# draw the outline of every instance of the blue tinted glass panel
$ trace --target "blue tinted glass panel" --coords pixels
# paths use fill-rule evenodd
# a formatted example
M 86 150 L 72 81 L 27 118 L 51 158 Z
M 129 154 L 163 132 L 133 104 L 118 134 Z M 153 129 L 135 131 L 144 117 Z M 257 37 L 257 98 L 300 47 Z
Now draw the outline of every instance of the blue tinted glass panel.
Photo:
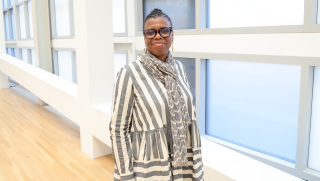
M 295 163 L 299 105 L 300 81 L 301 67 L 296 65 L 289 65 L 258 63 L 229 61 L 213 60 L 207 60 L 206 115 L 206 134 L 247 148 L 254 150 L 291 162 Z
M 143 18 L 145 19 L 148 14 L 155 8 L 156 8 L 160 9 L 170 17 L 174 29 L 195 29 L 195 0 L 160 0 L 162 1 L 156 0 L 143 0 Z
M 196 76 L 195 71 L 196 73 L 195 64 L 195 59 L 193 58 L 176 58 L 175 56 L 175 59 L 180 61 L 184 66 L 186 70 L 189 83 L 192 94 L 194 100 L 194 104 L 196 101 Z

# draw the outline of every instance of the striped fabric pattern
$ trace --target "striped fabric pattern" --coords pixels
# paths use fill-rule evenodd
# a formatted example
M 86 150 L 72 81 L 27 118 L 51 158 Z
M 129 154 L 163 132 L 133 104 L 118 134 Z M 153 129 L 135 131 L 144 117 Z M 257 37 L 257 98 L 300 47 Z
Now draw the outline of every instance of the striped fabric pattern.
M 145 68 L 141 63 L 139 57 L 136 61 L 121 68 L 118 72 L 114 88 L 111 121 L 109 126 L 114 162 L 115 160 L 114 177 L 114 181 L 167 181 L 171 180 L 180 181 L 203 181 L 203 167 L 201 149 L 201 144 L 198 123 L 196 120 L 195 109 L 185 69 L 181 62 L 175 60 L 177 69 L 179 72 L 179 79 L 178 83 L 182 91 L 183 96 L 185 100 L 191 123 L 187 128 L 187 152 L 188 166 L 180 167 L 176 167 L 172 166 L 173 155 L 170 151 L 173 145 L 171 135 L 170 112 L 168 105 L 168 97 L 164 84 L 154 78 Z

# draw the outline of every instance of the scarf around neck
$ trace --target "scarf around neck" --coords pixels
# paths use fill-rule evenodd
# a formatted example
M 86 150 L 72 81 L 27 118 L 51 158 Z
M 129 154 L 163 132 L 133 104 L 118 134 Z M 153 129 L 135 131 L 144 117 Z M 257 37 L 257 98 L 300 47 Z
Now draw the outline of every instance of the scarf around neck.
M 181 89 L 178 83 L 179 76 L 176 68 L 175 67 L 175 62 L 169 50 L 169 52 L 165 63 L 161 61 L 148 51 L 140 54 L 140 62 L 144 65 L 148 72 L 152 74 L 154 78 L 163 83 L 167 92 L 170 112 L 171 118 L 171 130 L 172 135 L 173 147 L 171 152 L 173 155 L 173 167 L 188 166 L 187 153 L 187 145 L 186 132 L 187 128 L 191 123 L 184 98 L 183 98 Z

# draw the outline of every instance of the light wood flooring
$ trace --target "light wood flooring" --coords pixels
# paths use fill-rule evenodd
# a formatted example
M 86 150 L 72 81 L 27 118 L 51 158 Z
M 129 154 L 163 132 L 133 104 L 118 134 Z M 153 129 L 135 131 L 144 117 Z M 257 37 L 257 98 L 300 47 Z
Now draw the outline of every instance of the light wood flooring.
M 80 146 L 80 130 L 78 126 L 53 113 L 46 108 L 38 105 L 36 97 L 32 94 L 18 87 L 12 87 L 14 88 L 0 89 L 0 181 L 74 181 L 109 181 L 113 180 L 113 174 L 114 162 L 111 154 L 93 160 L 82 152 Z

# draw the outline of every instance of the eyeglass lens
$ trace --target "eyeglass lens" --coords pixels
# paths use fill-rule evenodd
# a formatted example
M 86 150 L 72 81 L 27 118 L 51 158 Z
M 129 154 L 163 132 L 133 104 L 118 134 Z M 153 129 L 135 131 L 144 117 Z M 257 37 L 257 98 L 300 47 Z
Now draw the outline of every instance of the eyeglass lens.
M 170 29 L 164 28 L 159 30 L 160 36 L 163 36 L 161 37 L 165 38 L 170 36 Z M 154 38 L 156 35 L 156 31 L 152 29 L 148 30 L 145 32 L 146 39 L 147 38 Z

